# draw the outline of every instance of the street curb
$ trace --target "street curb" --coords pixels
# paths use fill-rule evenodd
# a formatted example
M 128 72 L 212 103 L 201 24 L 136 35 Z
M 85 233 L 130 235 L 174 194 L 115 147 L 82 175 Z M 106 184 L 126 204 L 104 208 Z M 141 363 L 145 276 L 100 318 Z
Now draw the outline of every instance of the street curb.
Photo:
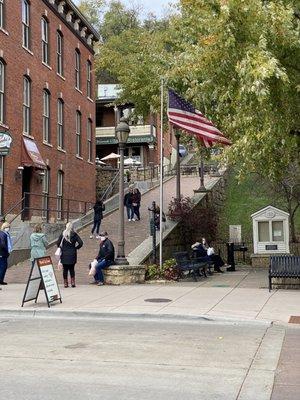
M 269 327 L 269 326 L 273 325 L 273 322 L 267 321 L 246 319 L 225 317 L 213 317 L 205 315 L 201 315 L 193 316 L 195 315 L 162 314 L 140 313 L 121 313 L 107 312 L 75 311 L 58 310 L 48 309 L 44 310 L 40 309 L 35 310 L 21 309 L 2 309 L 0 312 L 0 318 L 7 317 L 11 318 L 14 317 L 24 317 L 58 319 L 91 319 L 95 320 L 99 319 L 112 320 L 137 320 L 163 322 L 187 322 L 213 324 L 212 323 L 218 324 L 241 325 L 253 325 Z

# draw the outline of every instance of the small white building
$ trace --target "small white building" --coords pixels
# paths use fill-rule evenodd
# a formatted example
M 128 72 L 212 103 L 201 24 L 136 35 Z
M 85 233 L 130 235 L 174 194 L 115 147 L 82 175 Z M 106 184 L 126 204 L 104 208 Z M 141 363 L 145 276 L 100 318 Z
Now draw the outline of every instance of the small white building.
M 253 223 L 253 234 L 254 254 L 270 254 L 289 253 L 289 214 L 286 212 L 272 206 L 268 206 L 251 215 Z

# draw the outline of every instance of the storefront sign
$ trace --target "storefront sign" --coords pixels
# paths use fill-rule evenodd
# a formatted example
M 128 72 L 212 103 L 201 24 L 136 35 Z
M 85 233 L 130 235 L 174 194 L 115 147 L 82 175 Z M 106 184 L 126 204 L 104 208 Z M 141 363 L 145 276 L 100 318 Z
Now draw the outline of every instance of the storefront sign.
M 7 131 L 0 131 L 0 155 L 3 156 L 8 155 L 9 153 L 12 142 L 12 138 L 10 133 Z
M 44 290 L 48 306 L 49 308 L 51 303 L 58 300 L 62 302 L 60 293 L 52 263 L 51 257 L 47 256 L 48 257 L 44 257 L 36 259 L 34 264 L 31 269 L 22 303 L 23 308 L 24 303 L 33 300 L 37 301 L 38 296 L 40 290 Z
M 145 135 L 141 136 L 129 136 L 127 143 L 129 144 L 132 143 L 154 143 L 154 137 L 151 135 Z M 118 144 L 118 140 L 114 137 L 96 137 L 96 144 L 99 145 Z

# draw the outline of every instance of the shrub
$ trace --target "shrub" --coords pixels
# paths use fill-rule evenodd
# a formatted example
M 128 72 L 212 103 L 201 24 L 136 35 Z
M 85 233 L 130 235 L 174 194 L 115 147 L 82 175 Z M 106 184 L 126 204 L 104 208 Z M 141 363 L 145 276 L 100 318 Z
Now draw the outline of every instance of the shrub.
M 181 197 L 180 199 L 174 198 L 173 197 L 171 201 L 169 204 L 168 211 L 168 215 L 171 220 L 179 221 L 184 219 L 188 216 L 189 216 L 194 206 L 194 204 L 191 198 L 189 197 Z
M 159 265 L 153 264 L 148 266 L 146 272 L 146 280 L 156 280 L 160 279 L 171 280 L 178 280 L 180 276 L 180 271 L 178 267 L 175 259 L 168 259 L 170 260 L 166 260 L 163 264 L 161 269 Z

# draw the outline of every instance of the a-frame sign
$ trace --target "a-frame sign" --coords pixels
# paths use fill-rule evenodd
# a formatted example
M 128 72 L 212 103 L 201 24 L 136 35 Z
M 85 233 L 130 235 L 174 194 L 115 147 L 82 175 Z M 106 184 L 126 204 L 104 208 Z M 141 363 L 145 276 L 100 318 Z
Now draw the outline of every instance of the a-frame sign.
M 36 304 L 40 290 L 44 291 L 48 306 L 49 307 L 52 302 L 57 301 L 62 302 L 60 291 L 57 282 L 51 258 L 49 255 L 45 257 L 35 259 L 33 266 L 31 268 L 30 274 L 28 280 L 23 298 L 22 304 L 22 308 L 25 302 L 32 301 L 34 300 Z

